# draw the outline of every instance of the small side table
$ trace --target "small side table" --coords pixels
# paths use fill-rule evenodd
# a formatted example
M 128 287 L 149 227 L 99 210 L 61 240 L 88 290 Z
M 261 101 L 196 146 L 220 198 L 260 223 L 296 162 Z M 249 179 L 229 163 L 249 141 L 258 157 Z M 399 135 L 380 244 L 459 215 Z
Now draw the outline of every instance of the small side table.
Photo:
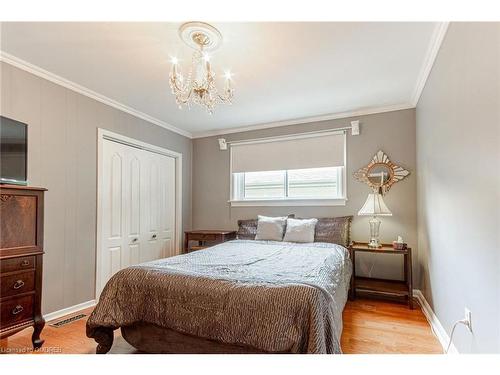
M 404 250 L 395 250 L 390 244 L 384 244 L 379 248 L 370 248 L 367 243 L 353 242 L 349 248 L 350 253 L 353 266 L 353 273 L 351 279 L 351 285 L 350 296 L 351 300 L 355 299 L 358 293 L 363 294 L 377 296 L 381 297 L 404 298 L 408 304 L 409 308 L 413 310 L 413 294 L 412 271 L 412 264 L 411 247 Z M 355 264 L 357 252 L 365 252 L 379 254 L 392 254 L 403 255 L 404 260 L 403 264 L 404 270 L 404 280 L 391 280 L 356 276 L 356 269 Z
M 189 231 L 185 231 L 184 248 L 184 252 L 187 253 L 191 251 L 203 249 L 210 246 L 235 239 L 236 237 L 236 231 L 224 230 L 193 230 Z M 197 246 L 190 246 L 190 241 L 196 241 L 198 242 Z

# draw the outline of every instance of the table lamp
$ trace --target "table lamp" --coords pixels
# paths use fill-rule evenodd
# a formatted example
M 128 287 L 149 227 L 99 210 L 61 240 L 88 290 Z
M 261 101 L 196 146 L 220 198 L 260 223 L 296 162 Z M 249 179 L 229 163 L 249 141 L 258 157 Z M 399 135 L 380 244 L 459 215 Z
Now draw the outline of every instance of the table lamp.
M 370 193 L 367 199 L 363 206 L 358 213 L 359 216 L 372 216 L 369 222 L 370 226 L 370 241 L 368 245 L 369 247 L 376 248 L 381 247 L 379 239 L 379 230 L 381 221 L 376 216 L 392 216 L 392 214 L 384 202 L 381 194 L 377 193 Z

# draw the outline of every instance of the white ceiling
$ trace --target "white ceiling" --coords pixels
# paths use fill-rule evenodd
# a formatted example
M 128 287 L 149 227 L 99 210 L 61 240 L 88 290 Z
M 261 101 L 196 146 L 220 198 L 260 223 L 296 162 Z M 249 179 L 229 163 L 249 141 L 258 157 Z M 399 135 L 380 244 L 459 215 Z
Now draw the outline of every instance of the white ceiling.
M 186 69 L 192 51 L 178 38 L 179 23 L 1 23 L 1 50 L 7 53 L 131 108 L 196 136 L 209 132 L 316 116 L 414 106 L 422 76 L 429 65 L 429 56 L 435 48 L 437 23 L 260 23 L 212 23 L 223 33 L 224 43 L 211 59 L 214 70 L 219 73 L 229 69 L 234 73 L 235 97 L 233 106 L 218 106 L 214 115 L 210 115 L 200 108 L 178 110 L 168 84 L 171 56 L 177 56 Z

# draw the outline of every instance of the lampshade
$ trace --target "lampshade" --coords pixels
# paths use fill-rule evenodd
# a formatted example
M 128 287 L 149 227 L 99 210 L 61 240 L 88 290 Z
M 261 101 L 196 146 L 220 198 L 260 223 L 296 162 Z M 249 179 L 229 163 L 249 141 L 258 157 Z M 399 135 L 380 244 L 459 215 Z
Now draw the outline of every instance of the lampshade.
M 384 202 L 381 194 L 375 193 L 370 193 L 368 197 L 362 208 L 359 210 L 358 215 L 363 216 L 392 216 L 392 214 Z

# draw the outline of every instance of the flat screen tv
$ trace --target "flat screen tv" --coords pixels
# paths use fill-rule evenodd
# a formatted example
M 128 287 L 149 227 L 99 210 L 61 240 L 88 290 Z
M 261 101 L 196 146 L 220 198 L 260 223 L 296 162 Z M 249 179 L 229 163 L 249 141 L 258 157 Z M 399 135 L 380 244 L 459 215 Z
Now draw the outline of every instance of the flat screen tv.
M 0 183 L 7 184 L 12 184 L 27 185 L 27 124 L 4 117 L 0 115 Z

